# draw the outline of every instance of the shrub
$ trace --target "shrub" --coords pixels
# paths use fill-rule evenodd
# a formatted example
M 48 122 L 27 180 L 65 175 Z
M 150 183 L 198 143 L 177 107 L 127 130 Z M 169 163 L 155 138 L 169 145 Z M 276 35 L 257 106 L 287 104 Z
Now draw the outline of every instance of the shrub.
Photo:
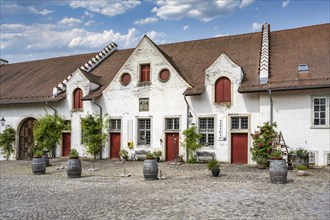
M 124 149 L 120 150 L 120 156 L 125 159 L 129 158 L 128 157 L 128 151 Z
M 41 149 L 37 149 L 36 151 L 35 149 L 34 156 L 36 158 L 41 158 L 43 154 L 43 151 Z
M 302 148 L 300 148 L 296 150 L 295 153 L 297 156 L 297 157 L 302 158 L 304 158 L 308 156 L 308 151 Z
M 299 164 L 294 167 L 298 170 L 307 170 L 307 166 L 302 164 Z
M 194 152 L 202 146 L 199 144 L 199 140 L 202 136 L 196 132 L 196 126 L 193 126 L 183 131 L 183 133 L 185 136 L 184 141 L 181 143 L 182 147 L 186 148 L 187 156 L 188 160 L 189 159 L 193 156 L 193 152 Z
M 276 125 L 277 127 L 276 123 L 270 124 L 269 122 L 265 122 L 260 128 L 258 125 L 259 130 L 252 134 L 251 135 L 253 139 L 253 144 L 251 148 L 250 149 L 252 153 L 252 159 L 255 161 L 259 158 L 261 157 L 266 159 L 270 159 L 270 157 L 272 146 L 273 139 L 277 136 L 277 132 L 275 131 Z
M 146 154 L 146 159 L 154 159 L 154 154 L 152 152 L 148 151 Z
M 158 150 L 157 151 L 153 151 L 155 152 L 153 153 L 155 157 L 161 157 L 162 155 L 162 151 Z
M 279 150 L 273 150 L 271 154 L 271 158 L 281 158 L 282 156 L 282 152 Z
M 2 150 L 2 153 L 5 159 L 8 160 L 10 156 L 14 151 L 12 146 L 12 142 L 16 141 L 15 140 L 15 130 L 12 128 L 8 127 L 2 132 L 4 133 L 0 133 L 0 146 Z

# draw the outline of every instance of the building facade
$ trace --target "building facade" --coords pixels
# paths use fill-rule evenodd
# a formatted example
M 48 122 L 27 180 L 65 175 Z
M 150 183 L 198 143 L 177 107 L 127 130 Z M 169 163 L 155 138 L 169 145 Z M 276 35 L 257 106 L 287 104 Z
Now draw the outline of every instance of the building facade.
M 329 71 L 330 25 L 326 24 L 280 31 L 271 32 L 269 24 L 265 24 L 261 32 L 160 45 L 157 45 L 145 35 L 136 47 L 131 49 L 118 50 L 116 43 L 111 43 L 98 53 L 87 54 L 12 64 L 1 64 L 0 116 L 5 119 L 5 125 L 1 127 L 1 132 L 8 124 L 17 131 L 13 159 L 29 159 L 34 144 L 32 134 L 33 122 L 46 113 L 62 115 L 71 125 L 71 130 L 63 131 L 61 140 L 56 149 L 56 157 L 66 156 L 71 148 L 77 149 L 81 155 L 86 155 L 82 141 L 80 118 L 90 114 L 106 114 L 109 119 L 106 142 L 102 149 L 102 158 L 118 158 L 120 149 L 127 149 L 132 157 L 136 151 L 143 150 L 149 151 L 162 150 L 162 160 L 171 161 L 181 154 L 185 159 L 186 151 L 181 145 L 184 137 L 182 133 L 188 127 L 194 125 L 202 136 L 200 140 L 202 146 L 201 151 L 213 152 L 218 160 L 229 163 L 252 164 L 250 149 L 253 141 L 250 134 L 266 121 L 276 122 L 288 146 L 292 149 L 303 147 L 314 154 L 313 162 L 317 165 L 328 165 L 330 149 L 330 77 Z

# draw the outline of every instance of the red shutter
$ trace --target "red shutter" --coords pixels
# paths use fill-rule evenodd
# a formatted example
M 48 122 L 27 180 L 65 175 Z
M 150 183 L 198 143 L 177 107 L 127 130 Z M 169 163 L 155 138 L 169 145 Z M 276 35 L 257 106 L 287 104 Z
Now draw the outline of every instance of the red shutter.
M 82 90 L 80 89 L 76 89 L 74 92 L 74 109 L 82 109 Z
M 229 79 L 224 77 L 222 77 L 216 81 L 215 88 L 215 103 L 230 102 L 231 102 L 231 83 Z
M 150 80 L 150 65 L 148 64 L 146 65 L 141 65 L 141 82 L 151 81 Z

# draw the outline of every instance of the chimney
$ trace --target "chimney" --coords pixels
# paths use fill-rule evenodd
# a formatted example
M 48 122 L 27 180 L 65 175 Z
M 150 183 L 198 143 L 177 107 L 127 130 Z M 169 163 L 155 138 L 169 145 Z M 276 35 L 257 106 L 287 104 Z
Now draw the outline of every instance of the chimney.
M 269 40 L 270 26 L 268 23 L 264 23 L 262 27 L 262 41 L 260 59 L 259 74 L 260 84 L 264 84 L 268 83 L 269 77 Z

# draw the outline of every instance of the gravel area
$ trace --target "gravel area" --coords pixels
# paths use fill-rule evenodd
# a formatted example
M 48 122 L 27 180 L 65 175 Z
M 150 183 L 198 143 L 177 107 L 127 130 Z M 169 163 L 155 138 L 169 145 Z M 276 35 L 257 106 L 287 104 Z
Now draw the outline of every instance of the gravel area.
M 1 161 L 0 192 L 0 219 L 145 219 L 278 219 L 330 219 L 330 167 L 308 169 L 308 176 L 298 176 L 295 171 L 288 171 L 288 182 L 284 184 L 271 184 L 268 169 L 259 169 L 254 166 L 221 164 L 221 173 L 219 177 L 213 177 L 205 164 L 190 164 L 174 165 L 162 161 L 158 165 L 162 173 L 162 180 L 145 181 L 143 175 L 143 161 L 129 161 L 124 163 L 108 160 L 98 161 L 82 160 L 83 173 L 81 178 L 73 179 L 68 179 L 65 170 L 56 168 L 66 166 L 66 158 L 50 159 L 51 166 L 47 168 L 45 175 L 33 175 L 31 169 L 31 161 Z M 122 173 L 131 174 L 131 177 L 120 177 Z M 91 173 L 92 167 L 100 170 Z

